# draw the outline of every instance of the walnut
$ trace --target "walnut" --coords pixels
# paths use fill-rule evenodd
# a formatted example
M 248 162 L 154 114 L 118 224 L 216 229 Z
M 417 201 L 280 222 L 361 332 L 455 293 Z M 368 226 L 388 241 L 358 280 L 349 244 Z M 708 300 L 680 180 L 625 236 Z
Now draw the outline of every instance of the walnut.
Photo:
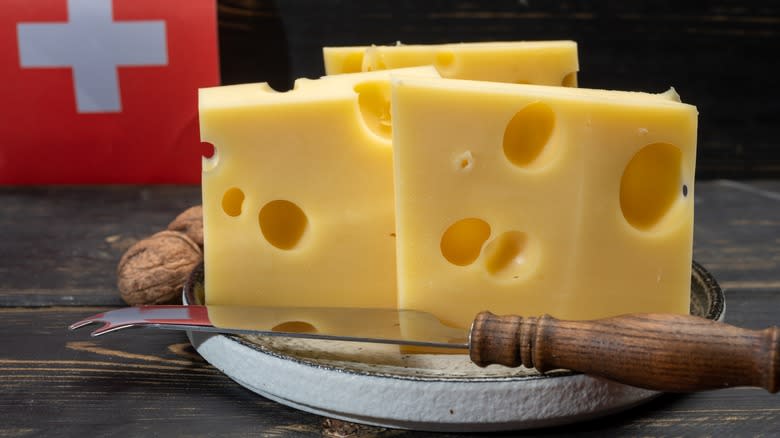
M 177 231 L 185 234 L 194 242 L 202 248 L 203 246 L 203 217 L 202 206 L 198 205 L 199 206 L 194 206 L 186 210 L 178 216 L 168 225 L 167 229 L 173 231 Z
M 174 231 L 163 231 L 142 240 L 130 247 L 120 260 L 117 271 L 118 279 L 118 286 L 123 300 L 130 305 L 143 304 L 162 304 L 180 301 L 182 287 L 191 271 L 202 259 L 202 249 L 185 234 Z

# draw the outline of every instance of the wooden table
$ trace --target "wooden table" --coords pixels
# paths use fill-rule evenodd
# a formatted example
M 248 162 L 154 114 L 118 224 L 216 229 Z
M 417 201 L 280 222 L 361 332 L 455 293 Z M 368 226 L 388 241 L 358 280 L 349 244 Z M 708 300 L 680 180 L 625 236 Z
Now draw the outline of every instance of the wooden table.
M 247 391 L 199 358 L 181 332 L 126 332 L 94 340 L 82 332 L 69 332 L 64 328 L 75 320 L 104 309 L 122 305 L 115 288 L 115 266 L 122 252 L 137 240 L 165 227 L 176 214 L 199 201 L 199 187 L 2 187 L 0 195 L 0 436 L 239 436 L 451 436 L 363 427 L 326 419 L 285 407 Z M 695 257 L 715 274 L 726 292 L 728 322 L 757 329 L 780 322 L 780 181 L 738 181 L 721 180 L 697 183 Z M 531 431 L 529 435 L 562 436 L 611 434 L 653 436 L 703 435 L 710 436 L 775 436 L 780 433 L 780 397 L 758 389 L 737 388 L 695 394 L 667 395 L 623 413 L 566 427 Z

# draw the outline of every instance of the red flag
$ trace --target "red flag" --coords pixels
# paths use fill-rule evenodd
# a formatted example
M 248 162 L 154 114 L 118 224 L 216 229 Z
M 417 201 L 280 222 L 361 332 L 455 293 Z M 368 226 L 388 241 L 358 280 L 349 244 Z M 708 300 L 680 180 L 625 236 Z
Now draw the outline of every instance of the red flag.
M 218 85 L 217 21 L 215 0 L 5 0 L 0 20 L 0 184 L 89 183 L 198 183 L 200 178 L 200 147 L 197 118 L 197 88 Z

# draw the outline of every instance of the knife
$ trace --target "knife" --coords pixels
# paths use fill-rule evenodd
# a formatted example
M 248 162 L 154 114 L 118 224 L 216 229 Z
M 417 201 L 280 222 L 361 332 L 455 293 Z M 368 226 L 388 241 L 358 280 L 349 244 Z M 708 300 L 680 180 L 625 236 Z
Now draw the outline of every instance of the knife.
M 539 317 L 498 316 L 488 312 L 479 313 L 468 330 L 446 326 L 430 313 L 412 310 L 336 308 L 272 308 L 205 305 L 131 306 L 101 313 L 71 324 L 71 331 L 99 321 L 105 324 L 90 334 L 97 336 L 130 327 L 146 327 L 162 329 L 397 344 L 467 350 L 472 361 L 480 367 L 496 364 L 510 367 L 523 366 L 544 372 L 556 369 L 568 369 L 638 387 L 669 392 L 685 392 L 741 386 L 756 386 L 775 394 L 780 386 L 780 328 L 775 326 L 760 330 L 749 330 L 695 316 L 670 314 L 628 314 L 598 320 L 576 321 L 560 320 L 547 315 Z

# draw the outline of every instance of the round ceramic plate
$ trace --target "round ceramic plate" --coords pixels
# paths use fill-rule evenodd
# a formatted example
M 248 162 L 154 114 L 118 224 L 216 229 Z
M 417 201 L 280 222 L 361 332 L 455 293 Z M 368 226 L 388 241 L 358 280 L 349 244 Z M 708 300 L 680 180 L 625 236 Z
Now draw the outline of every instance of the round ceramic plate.
M 563 370 L 541 374 L 532 369 L 503 367 L 497 365 L 481 368 L 471 363 L 466 354 L 407 354 L 397 346 L 377 344 L 251 336 L 222 335 L 197 332 L 187 332 L 192 344 L 205 359 L 241 385 L 263 396 L 294 408 L 329 417 L 378 426 L 433 431 L 491 431 L 552 426 L 593 418 L 629 408 L 654 397 L 659 393 Z M 691 289 L 691 314 L 722 321 L 725 311 L 723 294 L 715 279 L 701 266 L 694 262 Z M 184 289 L 184 303 L 200 304 L 203 300 L 203 265 L 193 271 Z

